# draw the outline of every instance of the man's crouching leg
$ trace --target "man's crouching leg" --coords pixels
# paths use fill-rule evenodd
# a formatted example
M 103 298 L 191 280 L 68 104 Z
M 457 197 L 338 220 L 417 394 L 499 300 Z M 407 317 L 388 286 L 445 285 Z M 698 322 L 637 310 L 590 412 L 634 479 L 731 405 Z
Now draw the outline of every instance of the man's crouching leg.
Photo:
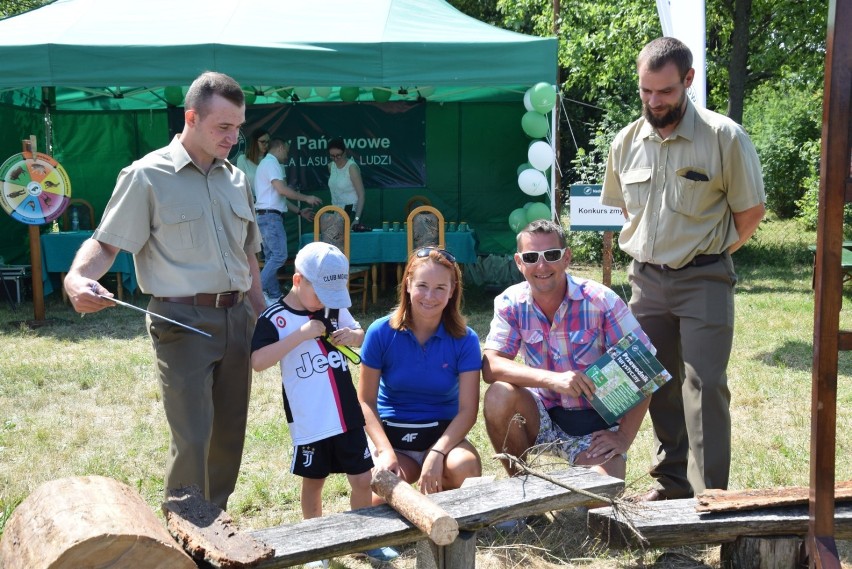
M 537 437 L 540 425 L 539 415 L 533 395 L 525 388 L 512 385 L 508 383 L 497 381 L 489 386 L 484 396 L 483 412 L 487 431 L 493 447 L 497 453 L 503 453 L 519 458 L 525 458 L 526 453 L 533 445 Z M 500 459 L 506 471 L 511 477 L 521 472 L 506 459 Z

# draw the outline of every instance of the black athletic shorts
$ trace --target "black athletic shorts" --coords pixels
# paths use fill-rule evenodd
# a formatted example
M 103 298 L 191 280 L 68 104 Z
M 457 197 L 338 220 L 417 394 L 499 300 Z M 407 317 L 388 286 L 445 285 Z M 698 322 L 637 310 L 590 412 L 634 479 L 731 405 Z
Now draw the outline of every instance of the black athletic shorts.
M 316 479 L 326 478 L 330 473 L 360 474 L 370 470 L 374 465 L 368 445 L 366 433 L 363 428 L 357 428 L 341 434 L 303 445 L 295 445 L 293 453 L 293 458 L 291 462 L 291 473 L 307 478 Z

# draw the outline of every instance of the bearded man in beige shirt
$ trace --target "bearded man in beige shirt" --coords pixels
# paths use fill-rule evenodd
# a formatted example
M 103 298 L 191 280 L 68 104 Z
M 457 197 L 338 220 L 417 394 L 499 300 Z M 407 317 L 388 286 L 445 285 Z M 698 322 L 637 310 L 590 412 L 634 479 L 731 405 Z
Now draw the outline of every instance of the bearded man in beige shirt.
M 675 38 L 659 38 L 646 45 L 637 58 L 640 97 L 643 104 L 643 116 L 623 129 L 616 137 L 610 149 L 601 201 L 605 205 L 621 207 L 627 220 L 619 236 L 619 246 L 633 258 L 628 274 L 632 289 L 630 308 L 658 351 L 657 356 L 674 378 L 652 396 L 649 409 L 655 433 L 656 459 L 651 472 L 657 483 L 641 500 L 689 497 L 708 488 L 727 488 L 730 468 L 730 399 L 726 371 L 732 345 L 734 324 L 734 289 L 737 279 L 731 255 L 754 234 L 765 212 L 765 196 L 760 165 L 754 146 L 741 126 L 719 114 L 695 107 L 686 94 L 695 76 L 689 49 Z

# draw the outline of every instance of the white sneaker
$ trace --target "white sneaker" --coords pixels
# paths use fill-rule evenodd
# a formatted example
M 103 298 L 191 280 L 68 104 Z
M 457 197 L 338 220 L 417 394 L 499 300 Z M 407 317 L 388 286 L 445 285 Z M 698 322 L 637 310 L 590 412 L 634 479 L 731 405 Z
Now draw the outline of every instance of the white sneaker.
M 318 568 L 327 569 L 329 566 L 329 560 L 320 560 L 312 562 L 303 565 L 304 568 Z

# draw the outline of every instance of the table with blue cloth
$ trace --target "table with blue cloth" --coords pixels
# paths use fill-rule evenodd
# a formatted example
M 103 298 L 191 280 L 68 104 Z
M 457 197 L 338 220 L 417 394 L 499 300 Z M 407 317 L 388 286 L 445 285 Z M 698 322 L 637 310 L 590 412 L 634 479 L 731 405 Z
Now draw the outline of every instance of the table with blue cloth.
M 49 278 L 49 273 L 60 273 L 62 279 L 69 270 L 76 254 L 81 245 L 93 235 L 93 231 L 80 231 L 46 233 L 41 235 L 42 261 L 42 275 L 45 295 L 52 293 L 53 288 Z M 118 273 L 116 280 L 117 288 L 116 297 L 123 300 L 123 289 L 125 288 L 132 294 L 136 291 L 137 285 L 134 262 L 131 254 L 125 251 L 119 251 L 114 262 L 107 272 L 112 273 Z M 63 288 L 63 299 L 65 294 Z
M 350 262 L 351 266 L 364 265 L 371 265 L 372 289 L 372 296 L 374 304 L 378 299 L 377 268 L 379 264 L 388 263 L 406 263 L 408 259 L 407 248 L 407 233 L 403 231 L 385 231 L 381 229 L 375 229 L 369 232 L 352 232 L 350 236 Z M 475 263 L 477 259 L 476 250 L 476 240 L 474 231 L 445 232 L 445 239 L 446 249 L 455 256 L 458 264 Z M 302 234 L 300 241 L 300 247 L 313 242 L 313 233 Z

